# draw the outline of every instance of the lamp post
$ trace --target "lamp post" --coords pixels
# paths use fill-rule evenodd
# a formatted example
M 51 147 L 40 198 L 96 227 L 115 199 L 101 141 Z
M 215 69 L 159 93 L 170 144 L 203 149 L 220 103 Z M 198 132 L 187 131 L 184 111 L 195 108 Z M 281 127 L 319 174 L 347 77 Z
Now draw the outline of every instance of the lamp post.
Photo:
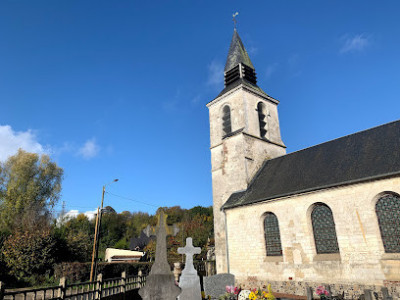
M 105 191 L 106 186 L 118 181 L 120 179 L 114 179 L 113 181 L 104 185 L 103 184 L 102 194 L 101 205 L 100 209 L 98 208 L 97 212 L 95 230 L 95 234 L 93 247 L 92 258 L 90 277 L 90 281 L 94 280 L 96 278 L 97 272 L 97 268 L 98 252 L 100 236 L 101 221 L 103 208 L 104 199 Z

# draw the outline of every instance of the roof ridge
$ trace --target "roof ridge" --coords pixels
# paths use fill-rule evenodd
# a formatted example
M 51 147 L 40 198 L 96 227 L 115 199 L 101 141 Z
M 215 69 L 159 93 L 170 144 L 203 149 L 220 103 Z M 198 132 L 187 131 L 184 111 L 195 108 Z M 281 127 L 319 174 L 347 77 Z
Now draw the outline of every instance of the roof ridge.
M 289 156 L 314 148 L 342 139 L 346 138 L 366 132 L 395 123 L 399 122 L 400 124 L 400 119 L 393 121 L 383 124 L 366 129 L 350 134 L 340 137 L 324 142 L 308 147 L 289 153 L 273 158 L 264 160 L 263 163 L 254 175 L 250 181 L 248 185 L 247 189 L 252 185 L 262 172 L 266 165 L 270 162 L 276 160 L 282 159 Z M 231 194 L 235 194 L 237 192 L 235 192 Z
M 371 131 L 380 127 L 382 127 L 395 123 L 399 122 L 400 124 L 400 119 L 393 121 L 383 124 L 379 125 L 366 129 L 349 134 L 330 140 L 311 146 L 288 153 L 284 155 L 280 156 L 267 160 L 268 161 L 278 159 L 284 156 L 289 156 L 296 153 L 300 152 L 316 147 L 333 142 L 337 140 L 343 139 L 348 137 L 356 135 L 369 131 Z

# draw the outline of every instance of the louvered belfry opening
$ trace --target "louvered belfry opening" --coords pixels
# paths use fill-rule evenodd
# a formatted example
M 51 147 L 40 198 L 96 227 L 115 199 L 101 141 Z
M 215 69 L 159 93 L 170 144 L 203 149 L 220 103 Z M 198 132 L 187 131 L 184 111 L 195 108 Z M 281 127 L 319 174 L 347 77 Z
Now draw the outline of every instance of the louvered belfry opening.
M 237 65 L 237 66 L 225 73 L 225 86 L 227 86 L 234 82 L 240 78 L 240 74 L 239 65 Z
M 241 78 L 242 78 L 255 85 L 257 84 L 257 80 L 255 70 L 252 68 L 248 66 L 243 63 L 240 63 L 234 67 L 226 72 L 225 71 L 224 79 L 225 87 L 226 87 L 233 83 Z
M 259 121 L 260 137 L 262 138 L 266 138 L 267 132 L 267 115 L 266 108 L 265 104 L 261 103 L 258 103 L 257 108 Z
M 223 117 L 222 115 L 223 124 L 222 122 L 223 128 L 223 132 L 224 136 L 225 136 L 232 132 L 231 123 L 231 115 L 230 108 L 227 104 L 223 109 Z
M 312 225 L 313 229 L 315 243 L 317 255 L 318 254 L 339 253 L 339 249 L 336 232 L 335 225 L 332 212 L 330 208 L 324 204 L 320 203 L 316 204 L 311 214 Z
M 251 83 L 256 85 L 257 83 L 256 74 L 254 69 L 244 64 L 241 64 L 242 70 L 242 77 Z
M 400 253 L 400 197 L 392 194 L 387 194 L 389 195 L 385 195 L 378 200 L 375 207 L 384 248 L 386 253 Z

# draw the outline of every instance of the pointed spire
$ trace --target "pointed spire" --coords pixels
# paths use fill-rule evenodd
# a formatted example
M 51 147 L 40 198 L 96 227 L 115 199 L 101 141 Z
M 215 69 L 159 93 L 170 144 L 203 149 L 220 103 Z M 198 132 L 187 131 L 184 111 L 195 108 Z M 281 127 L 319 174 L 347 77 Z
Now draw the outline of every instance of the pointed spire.
M 226 72 L 232 69 L 238 65 L 240 63 L 244 64 L 254 70 L 255 69 L 242 42 L 237 32 L 236 28 L 235 27 L 230 47 L 224 71 Z

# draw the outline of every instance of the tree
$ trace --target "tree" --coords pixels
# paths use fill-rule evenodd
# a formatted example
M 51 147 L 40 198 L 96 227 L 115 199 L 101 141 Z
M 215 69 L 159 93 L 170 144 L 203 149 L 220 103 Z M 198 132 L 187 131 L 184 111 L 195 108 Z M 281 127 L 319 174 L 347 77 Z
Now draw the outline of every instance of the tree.
M 26 232 L 17 231 L 6 239 L 2 248 L 2 253 L 4 261 L 9 269 L 11 274 L 20 280 L 32 280 L 32 276 L 49 274 L 52 270 L 53 264 L 56 262 L 57 242 L 47 229 L 46 231 L 24 231 Z
M 34 153 L 29 153 L 23 150 L 19 149 L 17 154 L 11 157 L 5 162 L 0 165 L 0 230 L 11 232 L 18 228 L 25 230 L 29 230 L 33 229 L 44 222 L 48 222 L 50 212 L 59 199 L 61 190 L 61 183 L 63 175 L 63 169 L 57 166 L 57 164 L 51 161 L 48 155 L 41 155 Z

